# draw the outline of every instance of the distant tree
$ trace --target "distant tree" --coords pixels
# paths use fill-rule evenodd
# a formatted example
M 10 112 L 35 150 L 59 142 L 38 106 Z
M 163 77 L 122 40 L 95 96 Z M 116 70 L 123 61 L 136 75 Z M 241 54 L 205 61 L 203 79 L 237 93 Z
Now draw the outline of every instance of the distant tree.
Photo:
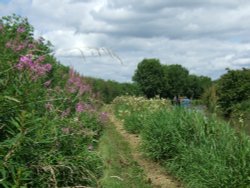
M 161 95 L 160 96 L 164 98 L 167 98 L 171 96 L 171 93 L 169 80 L 168 69 L 168 65 L 162 65 L 163 73 L 162 87 L 163 87 L 161 91 Z
M 200 98 L 205 91 L 207 89 L 212 86 L 212 82 L 211 78 L 203 76 L 189 75 L 188 77 L 186 90 L 185 90 L 184 94 L 188 97 L 193 98 Z
M 89 77 L 85 77 L 86 81 L 91 85 L 94 92 L 97 93 L 98 93 L 99 99 L 106 103 L 111 103 L 115 97 L 123 95 L 130 95 L 137 96 L 141 95 L 139 88 L 135 83 L 121 83 L 111 80 L 105 80 L 97 78 Z
M 135 81 L 139 86 L 142 92 L 149 98 L 151 98 L 161 94 L 164 86 L 163 82 L 164 74 L 162 67 L 159 60 L 157 59 L 145 59 L 139 63 L 133 77 L 133 81 Z
M 242 70 L 233 70 L 227 69 L 227 73 L 221 76 L 221 77 L 218 81 L 218 86 L 219 104 L 223 110 L 226 116 L 229 116 L 232 111 L 233 106 L 246 100 L 250 100 L 250 69 L 243 68 Z
M 169 89 L 169 97 L 172 97 L 180 95 L 185 95 L 186 93 L 187 88 L 188 84 L 188 79 L 189 71 L 185 68 L 180 65 L 176 64 L 172 65 L 169 65 L 165 67 L 165 74 L 167 74 Z

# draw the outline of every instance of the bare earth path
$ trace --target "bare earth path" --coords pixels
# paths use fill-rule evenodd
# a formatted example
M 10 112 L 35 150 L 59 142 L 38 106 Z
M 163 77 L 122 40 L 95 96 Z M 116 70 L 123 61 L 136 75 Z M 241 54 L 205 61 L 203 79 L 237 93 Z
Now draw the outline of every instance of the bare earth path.
M 139 151 L 140 139 L 137 135 L 131 134 L 125 131 L 123 127 L 122 122 L 115 118 L 113 114 L 111 112 L 110 117 L 111 122 L 115 125 L 115 126 L 117 130 L 129 143 L 133 152 L 132 154 L 134 158 L 142 168 L 143 168 L 149 182 L 151 182 L 152 186 L 156 188 L 178 188 L 182 187 L 181 184 L 172 177 L 166 173 L 163 169 L 158 163 L 154 162 L 151 160 L 145 159 L 145 157 L 143 157 L 141 152 Z

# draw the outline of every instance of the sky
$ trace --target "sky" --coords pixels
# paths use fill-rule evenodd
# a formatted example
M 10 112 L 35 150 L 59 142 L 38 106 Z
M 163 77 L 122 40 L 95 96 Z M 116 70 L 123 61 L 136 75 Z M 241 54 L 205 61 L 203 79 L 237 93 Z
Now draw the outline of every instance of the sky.
M 250 0 L 244 0 L 0 0 L 0 16 L 15 14 L 28 18 L 30 24 L 34 26 L 36 37 L 42 36 L 54 45 L 54 54 L 62 64 L 72 67 L 83 75 L 124 82 L 130 82 L 139 62 L 146 58 L 158 58 L 162 64 L 180 64 L 189 70 L 190 74 L 202 75 L 217 79 L 226 72 L 226 68 L 235 69 L 250 68 Z

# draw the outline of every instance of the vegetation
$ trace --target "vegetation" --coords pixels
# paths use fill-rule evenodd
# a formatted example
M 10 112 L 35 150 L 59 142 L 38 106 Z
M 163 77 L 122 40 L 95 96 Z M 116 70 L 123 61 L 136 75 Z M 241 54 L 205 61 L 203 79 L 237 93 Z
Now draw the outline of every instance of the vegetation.
M 189 75 L 189 71 L 185 68 L 180 65 L 162 65 L 158 59 L 145 59 L 139 63 L 135 72 L 133 79 L 139 86 L 143 94 L 149 98 L 156 97 L 158 95 L 165 98 L 172 98 L 175 96 L 186 96 L 190 98 L 198 98 L 202 95 L 206 88 L 208 88 L 212 83 L 211 78 L 203 76 Z
M 162 65 L 158 59 L 145 59 L 139 63 L 133 77 L 134 83 L 119 83 L 114 81 L 83 77 L 73 70 L 60 64 L 52 55 L 51 44 L 42 38 L 35 39 L 33 35 L 34 30 L 27 19 L 12 15 L 0 19 L 0 168 L 0 187 L 132 187 L 148 187 L 143 178 L 143 171 L 132 158 L 131 151 L 127 144 L 112 126 L 107 126 L 107 114 L 100 110 L 103 103 L 112 103 L 116 116 L 123 120 L 125 129 L 142 137 L 142 148 L 146 155 L 154 160 L 158 161 L 175 175 L 186 183 L 187 187 L 246 187 L 250 185 L 250 139 L 240 130 L 250 122 L 250 69 L 230 70 L 213 84 L 210 78 L 202 76 L 190 75 L 188 70 L 180 65 Z M 172 98 L 176 96 L 185 96 L 196 99 L 195 103 L 200 106 L 203 102 L 212 114 L 207 117 L 204 113 L 171 105 L 170 101 L 162 98 Z M 227 123 L 218 120 L 214 114 L 220 111 L 236 125 L 237 129 L 231 129 Z M 143 95 L 148 98 L 131 96 L 138 96 Z
M 86 79 L 88 83 L 92 86 L 93 91 L 98 95 L 99 99 L 105 103 L 110 103 L 118 96 L 129 95 L 133 96 L 137 96 L 141 95 L 141 93 L 136 83 L 121 83 L 114 81 L 108 80 L 106 81 L 102 79 L 87 77 Z
M 132 152 L 128 144 L 120 134 L 118 133 L 112 124 L 105 129 L 102 137 L 100 141 L 99 150 L 104 161 L 104 166 L 105 166 L 103 179 L 102 177 L 101 182 L 102 187 L 107 188 L 126 188 L 130 187 L 139 188 L 149 188 L 150 186 L 146 183 L 143 171 L 136 161 L 134 161 L 132 156 Z
M 105 122 L 106 114 L 98 112 L 98 103 L 94 97 L 90 86 L 83 77 L 79 76 L 75 71 L 59 64 L 51 54 L 50 43 L 46 42 L 42 38 L 34 39 L 33 34 L 33 29 L 26 19 L 13 15 L 14 16 L 3 17 L 0 21 L 0 123 L 0 187 L 58 187 L 89 186 L 98 187 L 98 180 L 102 175 L 102 161 L 96 151 L 97 143 L 103 128 Z
M 150 116 L 150 114 L 149 113 L 157 110 L 161 108 L 165 108 L 171 106 L 171 105 L 170 101 L 163 99 L 156 98 L 151 100 L 147 100 L 147 99 L 143 97 L 121 96 L 122 97 L 117 97 L 113 102 L 113 104 L 120 104 L 118 105 L 114 105 L 113 107 L 117 117 L 118 117 L 125 120 L 124 123 L 125 128 L 128 132 L 133 133 L 139 133 L 143 128 L 143 122 L 146 116 Z M 144 109 L 150 109 L 150 111 L 146 110 Z
M 218 80 L 214 81 L 214 84 L 210 88 L 206 89 L 202 96 L 202 100 L 205 105 L 210 113 L 215 113 L 229 121 L 231 125 L 232 125 L 238 130 L 245 130 L 250 134 L 250 107 L 249 103 L 250 99 L 250 69 L 243 68 L 242 70 L 233 70 L 227 69 L 227 73 L 221 76 Z
M 221 77 L 218 81 L 218 88 L 219 104 L 223 111 L 225 115 L 230 115 L 234 110 L 237 105 L 238 107 L 240 103 L 250 100 L 250 69 L 245 69 L 245 68 L 241 70 L 229 70 L 229 68 L 227 73 L 221 76 Z
M 124 97 L 114 101 L 113 105 L 116 110 L 117 117 L 124 119 L 124 125 L 129 124 L 129 127 L 140 127 L 140 134 L 143 142 L 142 147 L 146 155 L 153 159 L 158 161 L 186 184 L 187 187 L 246 187 L 250 185 L 250 167 L 248 161 L 250 157 L 250 141 L 248 136 L 231 128 L 227 123 L 220 121 L 215 117 L 207 117 L 202 113 L 193 110 L 177 107 L 167 106 L 159 108 L 163 102 L 153 102 L 157 107 L 152 110 L 151 106 L 141 103 L 139 109 L 137 102 L 140 100 Z M 140 114 L 144 114 L 143 118 Z M 141 112 L 142 108 L 144 112 Z
M 133 75 L 133 80 L 137 82 L 139 85 L 142 92 L 149 98 L 156 97 L 154 96 L 159 95 L 162 93 L 164 86 L 163 81 L 164 83 L 164 75 L 163 70 L 159 61 L 160 60 L 154 59 L 145 59 L 140 63 L 139 62 L 138 67 L 136 71 L 134 77 Z

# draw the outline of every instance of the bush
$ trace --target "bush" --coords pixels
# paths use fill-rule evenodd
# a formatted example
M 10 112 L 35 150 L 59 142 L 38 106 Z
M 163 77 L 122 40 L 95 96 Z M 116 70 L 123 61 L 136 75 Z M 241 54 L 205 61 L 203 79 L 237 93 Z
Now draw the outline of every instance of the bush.
M 42 39 L 33 39 L 33 29 L 26 19 L 13 15 L 0 19 L 0 91 L 1 89 L 0 99 L 0 187 L 56 187 L 79 186 L 98 186 L 98 179 L 102 174 L 102 162 L 95 149 L 102 130 L 105 118 L 103 113 L 100 114 L 97 110 L 96 102 L 90 87 L 83 78 L 73 70 L 59 64 L 51 54 L 50 43 L 46 42 Z

